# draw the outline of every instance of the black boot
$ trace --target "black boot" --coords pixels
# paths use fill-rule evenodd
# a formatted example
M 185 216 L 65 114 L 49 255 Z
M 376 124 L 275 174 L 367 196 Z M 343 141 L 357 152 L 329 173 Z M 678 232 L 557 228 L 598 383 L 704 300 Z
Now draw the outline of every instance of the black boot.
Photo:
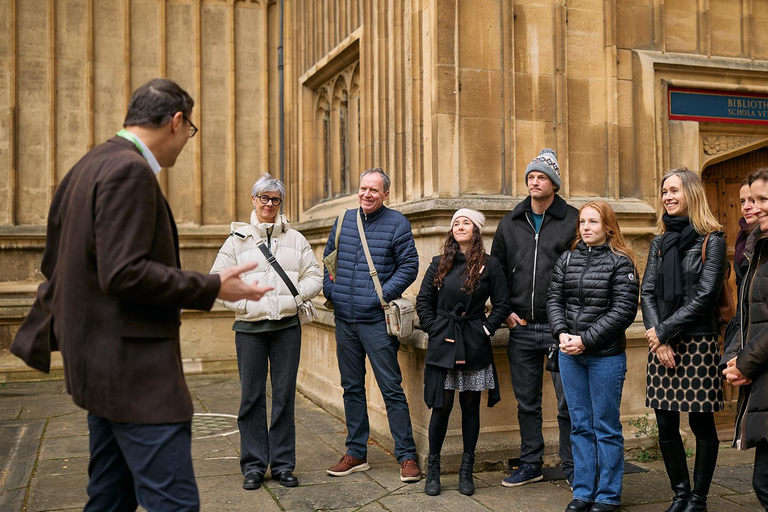
M 696 449 L 693 479 L 694 483 L 690 499 L 686 507 L 682 512 L 707 512 L 707 498 L 717 461 L 719 449 L 719 441 L 696 441 Z
M 428 456 L 428 466 L 425 486 L 424 490 L 427 495 L 436 496 L 440 494 L 441 487 L 440 478 L 441 468 L 440 453 Z
M 659 441 L 660 449 L 668 476 L 670 480 L 671 487 L 675 494 L 672 504 L 665 512 L 682 512 L 686 507 L 691 494 L 689 475 L 686 458 L 685 449 L 681 439 L 667 441 Z
M 461 494 L 469 496 L 473 494 L 475 489 L 473 479 L 474 453 L 468 453 L 463 453 L 459 477 L 459 491 Z

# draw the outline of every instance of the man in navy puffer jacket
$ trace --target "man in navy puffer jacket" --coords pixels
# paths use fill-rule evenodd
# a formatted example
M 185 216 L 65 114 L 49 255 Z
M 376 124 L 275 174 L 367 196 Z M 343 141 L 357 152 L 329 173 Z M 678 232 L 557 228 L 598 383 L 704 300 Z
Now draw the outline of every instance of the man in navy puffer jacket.
M 415 460 L 415 448 L 408 404 L 401 386 L 401 373 L 397 357 L 399 342 L 397 338 L 388 335 L 382 306 L 376 293 L 358 231 L 356 215 L 360 215 L 373 262 L 382 285 L 384 300 L 388 302 L 399 297 L 416 278 L 418 271 L 418 257 L 410 224 L 404 215 L 383 205 L 389 194 L 390 179 L 381 168 L 367 169 L 361 174 L 358 195 L 360 208 L 346 212 L 341 226 L 336 279 L 332 280 L 325 269 L 323 289 L 325 297 L 333 303 L 336 325 L 337 356 L 344 395 L 345 414 L 348 433 L 346 441 L 347 452 L 338 463 L 327 470 L 330 475 L 341 476 L 369 469 L 366 458 L 369 429 L 365 383 L 365 359 L 367 354 L 386 405 L 390 430 L 395 442 L 395 455 L 400 465 L 400 479 L 406 483 L 420 480 L 420 473 Z M 333 226 L 324 253 L 324 258 L 335 249 L 335 234 L 339 226 Z

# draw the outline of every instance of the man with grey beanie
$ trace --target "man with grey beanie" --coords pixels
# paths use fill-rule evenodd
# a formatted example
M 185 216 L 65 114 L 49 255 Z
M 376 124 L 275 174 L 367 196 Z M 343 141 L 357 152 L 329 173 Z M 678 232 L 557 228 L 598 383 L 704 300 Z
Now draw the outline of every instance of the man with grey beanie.
M 552 337 L 546 310 L 547 294 L 554 265 L 559 257 L 574 239 L 576 232 L 578 210 L 568 204 L 556 193 L 561 187 L 560 170 L 555 151 L 546 147 L 527 166 L 525 174 L 529 195 L 501 220 L 496 231 L 491 252 L 501 263 L 507 279 L 510 296 L 510 314 L 505 322 L 510 330 L 508 353 L 513 390 L 518 403 L 518 419 L 521 438 L 520 467 L 502 481 L 503 486 L 514 487 L 541 480 L 544 449 L 542 429 L 542 412 L 543 362 L 548 353 L 557 355 L 558 341 Z M 554 370 L 551 374 L 558 402 L 559 450 L 563 470 L 570 486 L 573 478 L 573 462 L 570 438 L 571 423 L 559 373 Z

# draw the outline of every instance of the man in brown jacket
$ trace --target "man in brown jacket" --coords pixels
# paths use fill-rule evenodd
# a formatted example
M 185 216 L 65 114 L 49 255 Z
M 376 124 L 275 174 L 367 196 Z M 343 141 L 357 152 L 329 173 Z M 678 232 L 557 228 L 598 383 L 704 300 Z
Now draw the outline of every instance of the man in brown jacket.
M 123 128 L 117 136 L 92 149 L 72 168 L 59 185 L 50 208 L 46 244 L 41 269 L 48 281 L 42 284 L 30 314 L 18 333 L 11 350 L 30 364 L 47 371 L 51 349 L 61 349 L 67 389 L 75 403 L 88 411 L 90 454 L 87 510 L 135 510 L 138 504 L 148 510 L 199 510 L 199 499 L 191 462 L 191 434 L 192 402 L 184 380 L 179 341 L 180 308 L 209 310 L 217 297 L 230 301 L 244 299 L 257 300 L 272 288 L 245 284 L 238 276 L 256 265 L 235 266 L 215 276 L 180 270 L 177 230 L 172 215 L 155 177 L 162 167 L 172 167 L 188 139 L 198 131 L 189 120 L 194 102 L 188 94 L 171 80 L 153 79 L 136 90 L 131 98 Z

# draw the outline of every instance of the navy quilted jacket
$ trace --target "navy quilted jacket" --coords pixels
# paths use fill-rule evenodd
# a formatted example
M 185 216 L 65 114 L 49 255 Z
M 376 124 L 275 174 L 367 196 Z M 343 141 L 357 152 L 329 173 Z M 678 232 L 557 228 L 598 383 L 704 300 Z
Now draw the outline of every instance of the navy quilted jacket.
M 346 322 L 370 322 L 383 321 L 384 314 L 373 284 L 357 227 L 356 215 L 360 212 L 370 252 L 383 289 L 384 300 L 388 302 L 399 297 L 417 278 L 419 261 L 409 221 L 399 212 L 384 206 L 366 216 L 360 208 L 347 212 L 342 223 L 339 245 L 337 279 L 332 282 L 326 269 L 324 273 L 323 289 L 325 297 L 333 303 L 336 318 Z M 335 249 L 335 235 L 337 227 L 334 223 L 323 254 L 324 258 Z

